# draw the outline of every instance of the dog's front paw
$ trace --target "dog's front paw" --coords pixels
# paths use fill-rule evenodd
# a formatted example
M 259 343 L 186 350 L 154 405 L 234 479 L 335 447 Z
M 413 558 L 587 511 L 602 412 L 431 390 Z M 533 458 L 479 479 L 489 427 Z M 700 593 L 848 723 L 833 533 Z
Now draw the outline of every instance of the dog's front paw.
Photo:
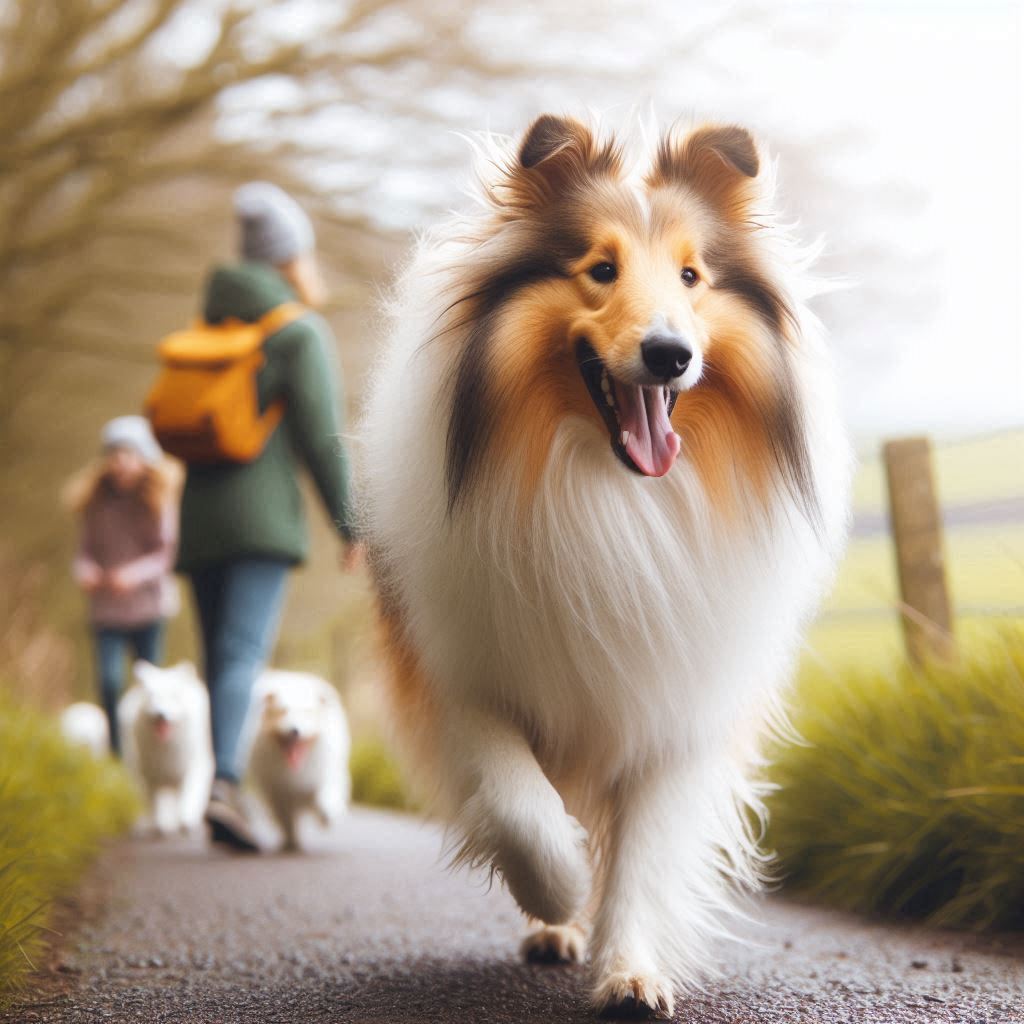
M 647 1020 L 652 1019 L 667 1020 L 672 1018 L 674 1007 L 674 999 L 671 982 L 664 976 L 654 973 L 639 973 L 617 972 L 604 978 L 594 992 L 593 1001 L 596 1008 L 606 1017 Z
M 583 929 L 576 924 L 545 926 L 529 934 L 521 944 L 520 951 L 527 962 L 539 964 L 569 964 L 582 962 L 586 948 L 586 941 Z

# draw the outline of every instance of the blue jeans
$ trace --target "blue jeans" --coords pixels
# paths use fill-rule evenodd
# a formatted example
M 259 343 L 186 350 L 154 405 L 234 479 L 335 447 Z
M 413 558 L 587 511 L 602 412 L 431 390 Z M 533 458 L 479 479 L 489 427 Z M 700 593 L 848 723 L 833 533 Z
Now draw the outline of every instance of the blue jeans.
M 130 648 L 134 657 L 158 665 L 162 661 L 165 623 L 163 619 L 132 628 L 114 628 L 93 626 L 101 701 L 108 720 L 112 750 L 119 755 L 121 749 L 116 710 L 118 701 L 124 685 L 125 656 Z
M 217 777 L 233 781 L 239 779 L 238 747 L 253 685 L 263 669 L 275 643 L 290 563 L 281 560 L 253 557 L 211 565 L 191 572 L 190 579 L 202 637 L 205 674 L 211 702 L 212 730 Z

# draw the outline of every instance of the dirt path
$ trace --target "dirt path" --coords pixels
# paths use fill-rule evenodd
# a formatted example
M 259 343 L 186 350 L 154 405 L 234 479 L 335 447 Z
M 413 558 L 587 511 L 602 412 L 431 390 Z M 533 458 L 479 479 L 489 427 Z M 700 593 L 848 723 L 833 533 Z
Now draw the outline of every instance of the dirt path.
M 3 1022 L 145 1022 L 149 1024 L 299 1024 L 426 1024 L 430 1022 L 590 1022 L 582 970 L 522 966 L 514 955 L 523 925 L 507 894 L 464 874 L 448 874 L 439 867 L 440 835 L 413 819 L 366 810 L 354 812 L 330 847 L 314 855 L 236 859 L 186 843 L 124 845 L 108 854 L 93 884 L 106 897 L 68 939 L 60 968 L 39 983 L 23 1005 L 0 1018 Z M 681 1001 L 677 1020 L 697 1024 L 912 1021 L 999 1024 L 1024 1020 L 1024 939 L 982 942 L 968 937 L 866 925 L 845 917 L 770 901 L 765 908 L 766 926 L 756 931 L 761 947 L 736 947 L 727 954 L 725 975 L 704 994 Z

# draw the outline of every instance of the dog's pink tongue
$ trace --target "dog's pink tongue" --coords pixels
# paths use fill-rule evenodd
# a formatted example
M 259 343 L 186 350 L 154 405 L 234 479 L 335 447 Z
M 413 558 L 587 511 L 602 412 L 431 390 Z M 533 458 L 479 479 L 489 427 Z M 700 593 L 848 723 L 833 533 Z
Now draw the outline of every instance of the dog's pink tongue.
M 641 472 L 650 477 L 663 477 L 671 468 L 680 450 L 680 442 L 669 420 L 665 390 L 661 387 L 645 388 L 638 386 L 628 386 L 617 382 L 616 392 L 621 430 L 629 433 L 624 445 L 627 453 Z
M 302 765 L 306 757 L 309 745 L 307 741 L 299 739 L 291 741 L 285 745 L 284 749 L 286 762 L 289 768 L 293 771 L 298 770 Z

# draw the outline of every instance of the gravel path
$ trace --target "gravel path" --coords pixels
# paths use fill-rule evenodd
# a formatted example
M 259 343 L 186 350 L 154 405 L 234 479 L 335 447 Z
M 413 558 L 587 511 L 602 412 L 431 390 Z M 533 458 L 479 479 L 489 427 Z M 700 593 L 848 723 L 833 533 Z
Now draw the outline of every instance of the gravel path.
M 515 955 L 523 924 L 508 895 L 465 874 L 446 873 L 439 866 L 440 836 L 436 829 L 402 816 L 358 809 L 326 847 L 314 854 L 236 858 L 189 843 L 128 843 L 110 851 L 86 889 L 87 908 L 52 970 L 35 984 L 25 1003 L 0 1017 L 1 1022 L 129 1022 L 197 1024 L 384 1024 L 443 1022 L 589 1022 L 582 969 L 523 966 Z M 680 1001 L 677 1019 L 690 1024 L 836 1022 L 953 1022 L 991 1024 L 1024 1021 L 1024 938 L 993 940 L 866 924 L 844 916 L 768 900 L 764 907 L 765 925 L 752 932 L 759 944 L 729 949 L 723 977 L 701 995 Z

